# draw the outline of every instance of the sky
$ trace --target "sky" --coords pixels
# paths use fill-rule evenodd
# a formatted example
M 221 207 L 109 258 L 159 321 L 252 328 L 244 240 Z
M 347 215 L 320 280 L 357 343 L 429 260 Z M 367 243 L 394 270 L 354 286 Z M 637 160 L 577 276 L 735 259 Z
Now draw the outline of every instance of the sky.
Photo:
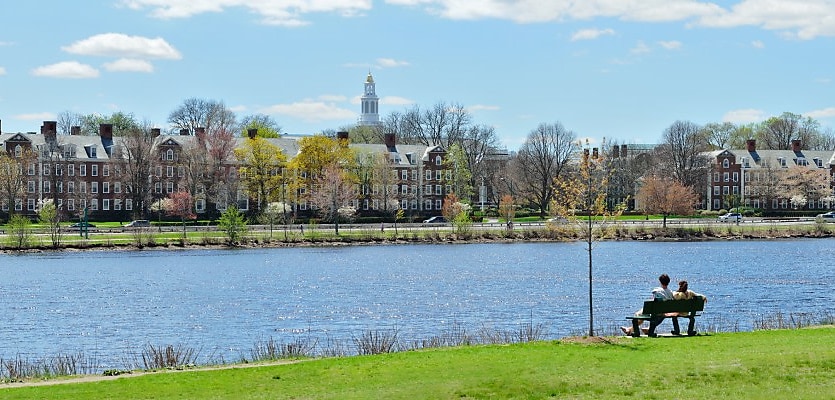
M 369 71 L 374 75 L 381 115 L 444 103 L 464 105 L 475 123 L 494 127 L 503 146 L 515 151 L 540 123 L 560 123 L 579 137 L 628 143 L 659 143 L 665 129 L 676 121 L 753 123 L 787 111 L 815 118 L 825 130 L 835 126 L 835 0 L 747 0 L 725 1 L 665 0 L 83 0 L 79 1 L 4 1 L 0 8 L 0 115 L 3 133 L 38 131 L 43 120 L 53 120 L 62 112 L 108 115 L 118 111 L 133 114 L 137 119 L 167 129 L 167 116 L 189 97 L 222 101 L 240 117 L 260 113 L 270 115 L 286 133 L 309 134 L 354 125 L 359 117 L 363 84 Z

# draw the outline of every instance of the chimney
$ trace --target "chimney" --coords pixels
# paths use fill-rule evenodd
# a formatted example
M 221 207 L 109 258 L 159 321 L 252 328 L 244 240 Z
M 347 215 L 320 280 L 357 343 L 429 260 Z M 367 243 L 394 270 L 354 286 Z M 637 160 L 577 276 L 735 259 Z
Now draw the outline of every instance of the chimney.
M 113 125 L 111 124 L 100 124 L 99 130 L 99 134 L 102 139 L 108 139 L 112 140 L 113 134 Z
M 197 127 L 195 131 L 195 136 L 205 137 L 206 129 L 205 127 Z
M 79 126 L 71 126 L 70 135 L 77 136 L 81 134 L 81 127 Z
M 620 154 L 620 146 L 616 145 L 614 145 L 613 148 L 612 157 L 615 158 L 619 158 Z
M 337 138 L 339 142 L 339 143 L 342 147 L 346 147 L 348 146 L 349 136 L 349 132 L 345 131 L 340 131 L 338 132 L 337 133 Z
M 384 136 L 384 143 L 389 150 L 390 151 L 394 151 L 394 149 L 396 145 L 396 138 L 394 133 L 386 133 Z
M 583 151 L 583 159 L 584 161 L 588 159 L 589 155 L 589 150 L 588 148 L 584 148 Z
M 797 139 L 793 139 L 792 141 L 791 139 L 791 150 L 796 153 L 802 152 L 801 151 L 801 140 Z
M 161 134 L 161 128 L 152 128 L 151 131 L 151 136 L 154 138 L 159 137 Z
M 256 128 L 251 128 L 253 129 L 248 129 L 247 131 L 249 139 L 255 139 L 257 136 L 258 129 Z
M 190 134 L 188 129 L 182 128 L 179 133 L 182 136 L 189 136 Z
M 747 140 L 746 141 L 746 147 L 748 152 L 756 152 L 756 140 L 754 139 L 749 139 Z
M 592 158 L 594 159 L 598 159 L 599 155 L 598 148 L 593 148 L 592 151 Z
M 623 157 L 627 157 L 628 153 L 628 149 L 626 144 L 622 144 L 624 145 L 621 145 L 620 155 Z
M 41 130 L 41 134 L 44 135 L 46 142 L 55 142 L 57 139 L 56 134 L 57 136 L 57 121 L 44 121 Z

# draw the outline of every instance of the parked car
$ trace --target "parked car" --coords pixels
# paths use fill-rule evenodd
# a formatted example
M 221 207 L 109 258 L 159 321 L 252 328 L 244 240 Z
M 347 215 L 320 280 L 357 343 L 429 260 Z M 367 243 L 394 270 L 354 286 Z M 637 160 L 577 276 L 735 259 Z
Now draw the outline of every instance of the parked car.
M 741 213 L 730 213 L 730 212 L 723 215 L 718 218 L 720 222 L 738 222 L 742 221 L 743 217 Z
M 547 220 L 547 222 L 554 223 L 567 223 L 568 221 L 565 217 L 559 216 L 558 217 L 554 217 Z
M 830 212 L 819 214 L 816 217 L 816 221 L 821 222 L 835 222 L 835 211 L 830 211 Z
M 433 216 L 423 221 L 424 224 L 443 223 L 445 223 L 448 221 L 442 216 Z
M 91 228 L 95 228 L 95 225 L 91 223 L 87 222 L 76 222 L 78 223 L 71 224 L 68 229 L 76 231 L 81 230 L 85 227 L 85 224 L 88 230 Z
M 129 228 L 133 227 L 137 228 L 142 227 L 150 227 L 151 225 L 149 221 L 147 220 L 135 220 L 123 226 Z

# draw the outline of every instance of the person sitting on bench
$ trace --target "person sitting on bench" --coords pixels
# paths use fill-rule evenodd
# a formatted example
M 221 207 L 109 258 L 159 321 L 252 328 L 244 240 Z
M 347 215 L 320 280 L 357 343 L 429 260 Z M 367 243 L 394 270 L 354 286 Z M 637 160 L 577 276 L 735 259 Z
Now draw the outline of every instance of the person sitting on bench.
M 661 286 L 652 289 L 651 293 L 654 301 L 665 301 L 674 299 L 674 294 L 668 287 L 671 280 L 667 274 L 661 274 L 658 279 Z M 650 321 L 650 328 L 647 330 L 641 329 L 645 333 L 651 336 L 655 336 L 655 329 L 660 322 L 665 318 L 663 316 L 659 319 Z M 633 327 L 621 327 L 622 332 L 628 336 L 633 334 Z M 678 332 L 678 323 L 677 319 L 673 319 L 674 329 Z M 636 315 L 643 315 L 643 309 L 636 311 Z
M 696 297 L 700 297 L 707 301 L 706 297 L 693 291 L 688 289 L 688 283 L 685 279 L 679 282 L 679 288 L 673 294 L 675 300 L 689 300 Z M 694 336 L 698 333 L 695 330 L 695 318 L 692 317 L 689 312 L 682 312 L 677 314 L 680 317 L 685 317 L 689 318 L 688 335 L 690 336 Z M 678 327 L 677 318 L 674 319 L 675 330 L 671 333 L 675 335 L 680 335 Z

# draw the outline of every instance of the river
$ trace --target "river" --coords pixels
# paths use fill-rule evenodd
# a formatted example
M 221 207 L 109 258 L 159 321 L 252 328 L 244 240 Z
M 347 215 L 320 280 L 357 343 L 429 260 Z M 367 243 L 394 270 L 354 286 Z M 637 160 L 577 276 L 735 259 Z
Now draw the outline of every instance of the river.
M 170 250 L 54 252 L 0 255 L 0 358 L 41 357 L 80 351 L 92 357 L 105 368 L 123 368 L 126 359 L 147 344 L 187 346 L 198 349 L 204 357 L 234 362 L 249 355 L 254 343 L 271 338 L 284 343 L 303 337 L 348 343 L 368 330 L 397 330 L 400 340 L 426 339 L 458 325 L 472 331 L 482 328 L 514 331 L 527 323 L 544 326 L 550 339 L 588 331 L 588 260 L 584 243 L 483 244 L 395 245 L 231 250 Z M 700 325 L 722 322 L 746 331 L 755 327 L 758 320 L 782 314 L 834 315 L 835 242 L 832 238 L 777 241 L 648 242 L 601 242 L 594 249 L 594 296 L 595 328 L 611 334 L 647 298 L 660 273 L 690 281 L 690 288 L 709 297 Z

